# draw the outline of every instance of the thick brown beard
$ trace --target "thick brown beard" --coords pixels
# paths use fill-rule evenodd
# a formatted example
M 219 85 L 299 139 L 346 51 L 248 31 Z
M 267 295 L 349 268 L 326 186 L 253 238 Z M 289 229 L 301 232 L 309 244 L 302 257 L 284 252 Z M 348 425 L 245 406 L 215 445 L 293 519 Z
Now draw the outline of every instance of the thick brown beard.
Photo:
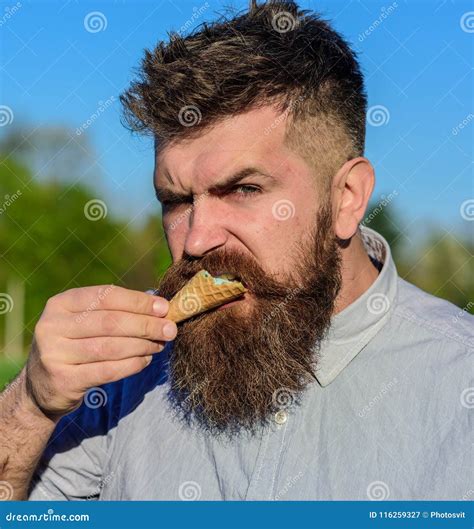
M 226 272 L 236 275 L 250 291 L 250 299 L 221 310 L 213 310 L 181 323 L 169 357 L 170 400 L 181 417 L 200 426 L 214 434 L 220 433 L 235 434 L 243 428 L 252 431 L 265 424 L 281 403 L 281 399 L 297 403 L 302 392 L 314 376 L 320 344 L 328 329 L 341 283 L 340 258 L 338 243 L 332 232 L 330 208 L 323 208 L 318 215 L 316 225 L 306 245 L 299 244 L 295 257 L 295 271 L 281 283 L 267 274 L 253 258 L 240 253 L 217 250 L 199 259 L 186 257 L 170 267 L 160 284 L 159 295 L 169 299 L 198 271 L 204 268 L 214 275 Z

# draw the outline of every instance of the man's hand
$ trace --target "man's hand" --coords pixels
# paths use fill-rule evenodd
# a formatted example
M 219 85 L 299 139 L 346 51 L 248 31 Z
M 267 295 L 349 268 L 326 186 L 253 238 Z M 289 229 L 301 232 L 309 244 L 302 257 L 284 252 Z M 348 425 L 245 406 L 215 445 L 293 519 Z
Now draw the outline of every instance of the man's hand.
M 11 493 L 7 499 L 25 499 L 33 472 L 60 417 L 77 408 L 89 388 L 126 377 L 139 372 L 149 364 L 152 354 L 163 350 L 165 341 L 174 339 L 176 335 L 176 324 L 164 318 L 168 311 L 168 302 L 163 298 L 110 285 L 73 289 L 55 296 L 49 300 L 36 326 L 31 353 L 26 366 L 15 380 L 0 396 L 0 481 L 5 482 Z
M 50 298 L 36 326 L 31 352 L 26 368 L 26 388 L 31 399 L 47 417 L 56 419 L 78 407 L 88 389 L 138 373 L 150 363 L 153 354 L 162 351 L 166 341 L 173 340 L 177 332 L 176 324 L 164 318 L 168 311 L 168 301 L 161 297 L 110 285 L 71 289 Z

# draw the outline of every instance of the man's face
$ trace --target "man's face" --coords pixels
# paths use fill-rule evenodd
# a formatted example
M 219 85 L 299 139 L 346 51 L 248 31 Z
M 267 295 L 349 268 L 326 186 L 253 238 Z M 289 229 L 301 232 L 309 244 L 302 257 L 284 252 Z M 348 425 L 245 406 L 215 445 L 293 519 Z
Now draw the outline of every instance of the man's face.
M 280 278 L 293 270 L 295 263 L 294 246 L 313 226 L 316 215 L 323 201 L 311 169 L 302 158 L 288 149 L 283 143 L 285 119 L 269 106 L 227 120 L 217 125 L 201 137 L 184 144 L 170 147 L 157 155 L 155 182 L 159 196 L 163 196 L 163 223 L 173 261 L 177 261 L 185 255 L 200 257 L 219 248 L 241 252 L 252 257 L 268 272 Z M 232 180 L 234 176 L 248 168 L 253 168 L 261 172 L 253 172 L 234 182 L 226 188 L 216 187 Z M 165 190 L 171 190 L 176 194 L 182 194 L 181 202 L 168 203 Z M 190 209 L 194 196 L 194 207 Z
M 206 269 L 212 274 L 230 273 L 240 279 L 248 289 L 244 298 L 181 323 L 170 357 L 170 398 L 187 417 L 216 432 L 234 432 L 243 427 L 251 429 L 265 422 L 278 406 L 281 395 L 295 401 L 311 379 L 318 347 L 328 328 L 336 297 L 340 287 L 340 254 L 332 229 L 332 213 L 329 198 L 318 194 L 315 178 L 306 164 L 283 145 L 283 119 L 269 109 L 261 109 L 222 123 L 200 138 L 166 150 L 158 156 L 156 184 L 159 196 L 163 202 L 163 223 L 174 261 L 160 285 L 159 294 L 169 299 L 199 270 Z M 257 168 L 251 172 L 242 173 L 249 167 Z

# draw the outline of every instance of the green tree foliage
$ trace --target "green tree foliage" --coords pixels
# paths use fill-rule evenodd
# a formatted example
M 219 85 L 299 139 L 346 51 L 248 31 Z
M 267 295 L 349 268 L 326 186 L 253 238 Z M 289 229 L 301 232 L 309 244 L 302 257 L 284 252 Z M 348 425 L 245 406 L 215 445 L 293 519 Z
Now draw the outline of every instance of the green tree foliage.
M 426 241 L 420 248 L 415 260 L 411 262 L 408 270 L 405 275 L 406 280 L 435 295 L 450 301 L 466 311 L 474 314 L 474 281 L 473 266 L 474 244 L 466 238 L 448 233 L 436 232 L 429 235 Z
M 410 256 L 404 247 L 405 239 L 400 227 L 401 222 L 391 203 L 381 208 L 379 204 L 373 204 L 369 206 L 363 224 L 373 229 L 383 235 L 390 245 L 399 275 L 403 278 L 435 296 L 443 298 L 457 305 L 470 313 L 474 313 L 474 275 L 472 271 L 474 244 L 466 236 L 444 232 L 433 231 L 419 244 L 416 252 Z
M 99 284 L 114 284 L 140 290 L 156 286 L 158 277 L 169 264 L 169 256 L 159 216 L 150 217 L 143 228 L 138 229 L 113 219 L 108 213 L 104 216 L 99 202 L 97 220 L 89 220 L 93 213 L 87 207 L 91 200 L 97 200 L 95 194 L 79 185 L 39 183 L 33 179 L 30 170 L 12 158 L 0 159 L 0 206 L 4 198 L 0 218 L 0 248 L 1 256 L 0 279 L 0 292 L 6 292 L 8 278 L 14 275 L 24 282 L 26 294 L 25 311 L 26 334 L 25 341 L 29 343 L 36 322 L 48 298 L 62 291 L 75 287 Z M 0 334 L 3 327 L 0 320 Z

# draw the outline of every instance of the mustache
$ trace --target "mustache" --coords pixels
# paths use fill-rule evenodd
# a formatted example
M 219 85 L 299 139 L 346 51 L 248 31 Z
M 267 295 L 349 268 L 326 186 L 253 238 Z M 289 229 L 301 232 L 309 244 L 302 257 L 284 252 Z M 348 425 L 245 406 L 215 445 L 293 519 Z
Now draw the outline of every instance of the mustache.
M 295 285 L 289 285 L 287 280 L 284 284 L 277 280 L 273 275 L 266 272 L 253 257 L 239 252 L 227 249 L 219 249 L 198 258 L 186 255 L 180 260 L 170 266 L 161 279 L 157 290 L 158 295 L 169 299 L 173 296 L 198 272 L 203 269 L 207 270 L 212 276 L 218 276 L 225 273 L 231 274 L 238 280 L 255 296 L 270 299 L 278 299 L 289 294 Z

